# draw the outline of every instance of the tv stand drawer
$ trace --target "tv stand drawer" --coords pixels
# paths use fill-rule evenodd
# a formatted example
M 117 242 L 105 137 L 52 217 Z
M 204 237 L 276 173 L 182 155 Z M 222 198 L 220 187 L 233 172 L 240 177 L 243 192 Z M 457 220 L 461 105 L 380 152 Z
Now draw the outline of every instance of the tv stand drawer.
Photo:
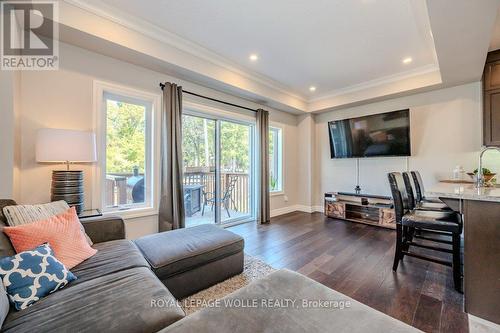
M 337 218 L 344 219 L 345 217 L 345 205 L 343 202 L 339 202 L 325 201 L 325 215 L 332 218 Z

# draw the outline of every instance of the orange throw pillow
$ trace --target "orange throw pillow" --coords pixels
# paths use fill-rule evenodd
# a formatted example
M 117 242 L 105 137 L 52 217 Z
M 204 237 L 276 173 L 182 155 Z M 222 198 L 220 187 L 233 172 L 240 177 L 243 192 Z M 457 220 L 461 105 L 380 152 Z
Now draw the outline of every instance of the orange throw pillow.
M 10 227 L 4 227 L 3 231 L 7 234 L 17 253 L 33 249 L 44 243 L 49 243 L 53 250 L 56 258 L 62 262 L 68 270 L 97 253 L 88 243 L 80 227 L 80 223 L 74 206 L 63 213 L 44 220 L 22 225 Z

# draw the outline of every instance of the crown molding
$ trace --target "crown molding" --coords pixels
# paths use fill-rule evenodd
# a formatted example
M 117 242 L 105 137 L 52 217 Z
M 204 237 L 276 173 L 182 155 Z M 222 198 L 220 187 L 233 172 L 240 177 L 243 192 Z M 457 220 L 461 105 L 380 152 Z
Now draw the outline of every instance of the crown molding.
M 365 90 L 408 79 L 422 75 L 431 73 L 435 72 L 439 72 L 439 67 L 433 63 L 428 65 L 422 66 L 411 70 L 398 73 L 382 77 L 372 80 L 349 86 L 339 89 L 333 90 L 321 96 L 314 98 L 308 100 L 309 103 L 313 103 L 321 101 L 342 95 L 361 91 Z
M 433 76 L 433 80 L 427 80 L 433 84 L 441 80 L 440 69 L 437 62 L 406 71 L 363 82 L 327 92 L 318 96 L 301 95 L 288 86 L 236 63 L 198 44 L 140 18 L 106 4 L 99 0 L 86 1 L 82 0 L 61 0 L 66 4 L 94 16 L 108 21 L 159 43 L 168 47 L 176 49 L 194 59 L 198 59 L 208 67 L 215 66 L 255 84 L 262 92 L 253 94 L 252 89 L 246 91 L 257 96 L 263 96 L 267 101 L 283 103 L 283 100 L 278 100 L 271 96 L 265 97 L 261 93 L 267 90 L 281 93 L 284 99 L 294 100 L 302 104 L 299 108 L 294 108 L 306 113 L 315 112 L 332 107 L 337 107 L 351 103 L 356 103 L 371 98 L 384 90 L 386 86 L 398 84 L 399 80 L 403 86 L 414 80 L 410 86 L 418 86 L 418 82 L 424 75 Z M 429 44 L 433 42 L 425 6 L 417 6 L 416 20 L 424 19 L 424 25 L 421 30 L 421 34 L 427 34 L 426 38 Z M 289 105 L 285 100 L 284 105 Z
M 122 26 L 135 31 L 192 55 L 197 57 L 263 85 L 267 86 L 286 95 L 306 103 L 307 99 L 303 96 L 296 93 L 289 87 L 268 77 L 253 71 L 251 71 L 228 59 L 198 44 L 177 35 L 169 31 L 147 21 L 129 14 L 103 3 L 98 6 L 82 0 L 62 0 L 65 2 L 102 18 L 109 20 Z

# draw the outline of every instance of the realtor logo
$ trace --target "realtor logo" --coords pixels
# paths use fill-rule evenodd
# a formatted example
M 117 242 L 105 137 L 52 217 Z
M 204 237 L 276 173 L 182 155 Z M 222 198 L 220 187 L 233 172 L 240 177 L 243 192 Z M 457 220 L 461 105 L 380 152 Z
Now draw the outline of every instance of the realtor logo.
M 59 62 L 58 27 L 58 5 L 57 1 L 1 1 L 1 64 L 0 69 L 5 70 L 57 70 Z

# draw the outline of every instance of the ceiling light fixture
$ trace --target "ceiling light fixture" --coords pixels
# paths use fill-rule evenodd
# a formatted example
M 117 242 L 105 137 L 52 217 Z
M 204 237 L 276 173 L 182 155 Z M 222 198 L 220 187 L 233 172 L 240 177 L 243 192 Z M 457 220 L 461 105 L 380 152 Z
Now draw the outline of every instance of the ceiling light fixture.
M 408 64 L 412 62 L 414 60 L 410 57 L 406 57 L 408 58 L 404 58 L 402 62 L 405 64 Z
M 249 57 L 250 61 L 253 61 L 254 62 L 258 60 L 259 58 L 257 54 L 251 54 Z
M 316 91 L 316 87 L 314 86 L 310 86 L 309 89 L 310 92 L 315 92 Z

